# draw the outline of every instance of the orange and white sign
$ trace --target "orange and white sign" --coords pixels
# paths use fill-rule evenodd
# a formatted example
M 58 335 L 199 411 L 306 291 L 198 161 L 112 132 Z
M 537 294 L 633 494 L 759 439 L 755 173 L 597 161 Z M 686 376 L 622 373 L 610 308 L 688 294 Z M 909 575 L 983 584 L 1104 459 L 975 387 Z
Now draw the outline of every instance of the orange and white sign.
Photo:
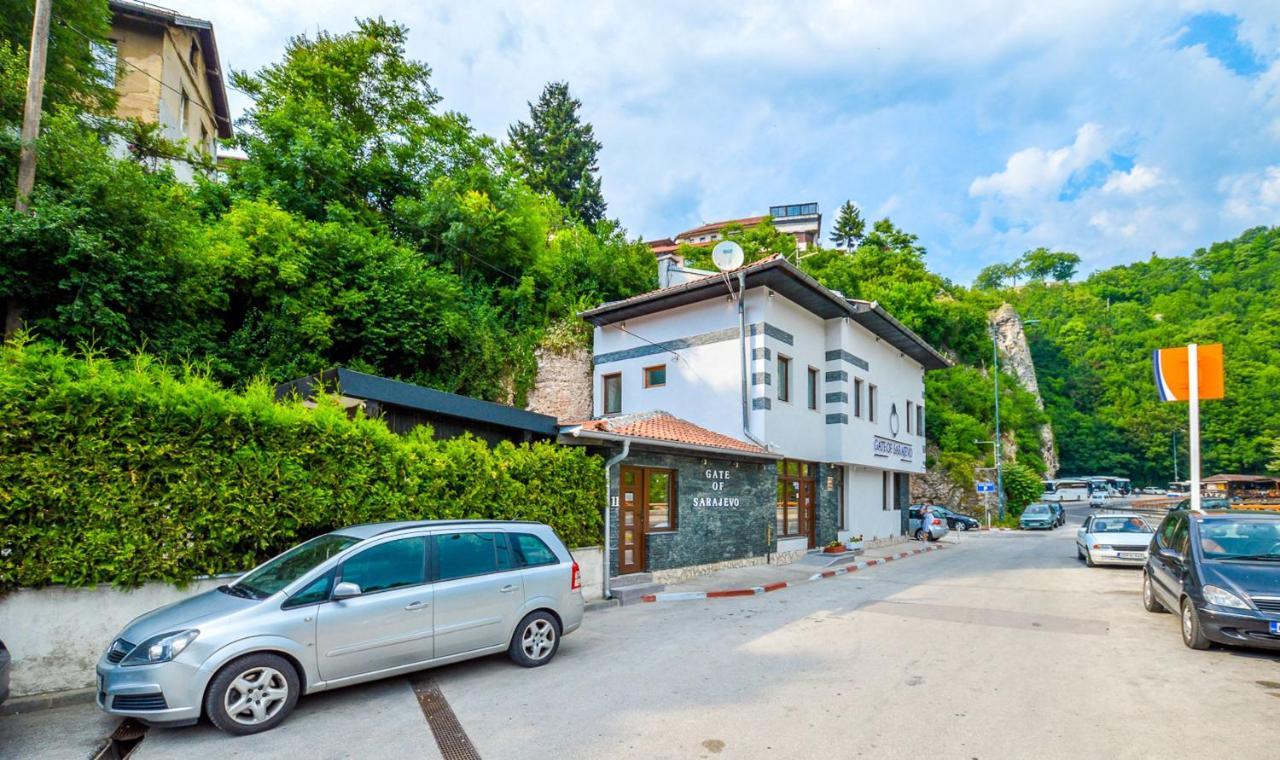
M 1191 397 L 1189 357 L 1189 347 L 1178 347 L 1153 350 L 1153 361 L 1157 390 L 1162 401 L 1189 401 Z M 1224 393 L 1223 347 L 1220 343 L 1196 346 L 1199 399 L 1222 399 Z

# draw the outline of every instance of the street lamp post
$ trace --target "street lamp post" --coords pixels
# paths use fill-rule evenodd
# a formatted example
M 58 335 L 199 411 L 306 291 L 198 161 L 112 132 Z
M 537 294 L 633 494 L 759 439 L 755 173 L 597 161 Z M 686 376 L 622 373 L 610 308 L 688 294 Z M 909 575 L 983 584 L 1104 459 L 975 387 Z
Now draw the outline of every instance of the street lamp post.
M 1000 519 L 1005 518 L 1006 500 L 1002 477 L 1002 461 L 1000 423 L 999 359 L 998 334 L 993 324 L 990 329 L 993 346 L 993 378 L 994 388 L 995 434 L 994 448 L 996 475 L 996 484 Z M 1038 324 L 1040 319 L 1023 320 L 1022 325 Z

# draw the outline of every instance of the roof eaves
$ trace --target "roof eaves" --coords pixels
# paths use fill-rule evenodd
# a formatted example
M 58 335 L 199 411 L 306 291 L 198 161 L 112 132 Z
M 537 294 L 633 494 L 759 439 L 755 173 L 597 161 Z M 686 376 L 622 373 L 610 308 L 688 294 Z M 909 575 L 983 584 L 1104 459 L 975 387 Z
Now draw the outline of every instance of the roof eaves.
M 770 460 L 781 460 L 783 455 L 761 449 L 756 450 L 722 447 L 687 443 L 665 439 L 615 433 L 589 429 L 578 425 L 561 429 L 561 439 L 570 438 L 569 442 L 582 439 L 619 443 L 627 440 L 651 446 L 720 455 L 727 455 Z

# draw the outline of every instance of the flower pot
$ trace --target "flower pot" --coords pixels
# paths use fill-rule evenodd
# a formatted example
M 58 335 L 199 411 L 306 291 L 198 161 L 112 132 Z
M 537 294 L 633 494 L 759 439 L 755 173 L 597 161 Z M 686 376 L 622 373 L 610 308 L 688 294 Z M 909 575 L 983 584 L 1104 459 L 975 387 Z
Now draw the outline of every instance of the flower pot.
M 823 553 L 837 554 L 845 552 L 846 548 L 843 546 L 829 547 L 831 546 L 823 548 Z

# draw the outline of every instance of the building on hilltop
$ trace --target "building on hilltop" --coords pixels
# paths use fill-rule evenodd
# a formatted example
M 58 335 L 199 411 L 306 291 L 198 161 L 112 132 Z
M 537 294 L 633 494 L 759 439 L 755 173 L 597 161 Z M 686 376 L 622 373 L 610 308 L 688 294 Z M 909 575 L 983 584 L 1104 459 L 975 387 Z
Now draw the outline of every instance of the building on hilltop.
M 189 151 L 212 158 L 216 156 L 216 140 L 232 138 L 232 126 L 223 74 L 212 24 L 208 21 L 185 16 L 176 11 L 133 0 L 109 0 L 112 20 L 107 58 L 117 63 L 111 70 L 118 99 L 115 115 L 159 125 L 161 137 L 177 142 L 184 141 Z M 171 161 L 178 178 L 190 181 L 196 170 L 190 161 Z
M 655 255 L 672 252 L 681 244 L 701 246 L 713 244 L 722 238 L 724 229 L 732 225 L 750 228 L 769 218 L 778 231 L 793 235 L 796 240 L 797 250 L 802 251 L 816 244 L 820 238 L 822 218 L 817 203 L 794 204 L 770 206 L 769 214 L 707 223 L 680 233 L 671 238 L 665 238 L 648 242 Z

